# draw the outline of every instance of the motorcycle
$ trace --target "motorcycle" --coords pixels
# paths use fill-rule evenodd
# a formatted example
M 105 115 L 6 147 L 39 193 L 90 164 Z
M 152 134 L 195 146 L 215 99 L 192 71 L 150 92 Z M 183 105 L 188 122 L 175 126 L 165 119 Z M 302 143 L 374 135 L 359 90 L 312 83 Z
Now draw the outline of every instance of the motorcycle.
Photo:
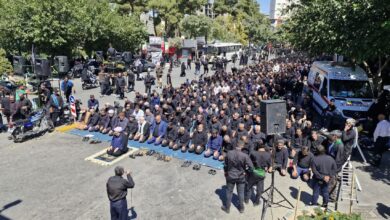
M 71 68 L 67 74 L 68 77 L 71 78 L 79 78 L 81 75 L 84 68 L 83 64 L 77 64 Z
M 33 113 L 32 113 L 30 117 L 26 119 L 15 121 L 13 124 L 13 129 L 11 133 L 11 137 L 15 143 L 19 143 L 31 138 L 39 136 L 44 134 L 47 132 L 53 132 L 55 128 L 53 123 L 52 122 L 48 117 L 46 113 L 46 109 L 41 109 L 37 111 Z
M 89 69 L 84 71 L 87 71 L 86 74 L 85 78 L 83 75 L 82 80 L 82 89 L 84 90 L 98 87 L 99 85 L 99 83 L 96 76 L 93 72 L 94 71 L 93 68 L 87 68 Z

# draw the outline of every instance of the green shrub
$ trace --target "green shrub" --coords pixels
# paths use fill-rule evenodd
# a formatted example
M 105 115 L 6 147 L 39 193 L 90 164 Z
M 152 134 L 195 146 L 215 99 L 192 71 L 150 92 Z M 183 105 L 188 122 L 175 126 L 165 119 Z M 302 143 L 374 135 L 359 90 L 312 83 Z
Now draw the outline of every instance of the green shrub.
M 0 76 L 4 74 L 5 73 L 9 75 L 11 75 L 13 72 L 13 68 L 11 64 L 7 58 L 6 57 L 6 53 L 4 49 L 0 48 Z
M 302 215 L 298 216 L 298 220 L 362 220 L 362 218 L 360 214 L 352 213 L 353 214 L 348 214 L 337 212 L 324 212 L 322 209 L 318 208 L 317 208 L 313 210 L 315 214 L 309 215 L 305 211 Z

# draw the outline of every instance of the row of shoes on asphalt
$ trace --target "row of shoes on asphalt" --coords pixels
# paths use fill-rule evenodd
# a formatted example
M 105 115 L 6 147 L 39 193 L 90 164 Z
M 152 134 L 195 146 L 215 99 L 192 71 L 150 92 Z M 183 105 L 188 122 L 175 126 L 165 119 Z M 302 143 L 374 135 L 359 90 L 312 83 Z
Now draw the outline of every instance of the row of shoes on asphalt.
M 145 156 L 143 155 L 149 156 L 153 156 L 157 158 L 157 160 L 161 160 L 167 162 L 171 161 L 172 158 L 166 155 L 162 154 L 159 153 L 154 150 L 146 150 L 142 149 L 132 154 L 129 157 L 133 159 L 134 159 L 138 156 Z
M 187 160 L 180 166 L 183 167 L 187 167 L 191 166 L 192 162 L 188 160 Z M 202 165 L 200 164 L 195 164 L 192 168 L 192 169 L 197 171 L 200 170 Z M 217 174 L 216 173 L 216 170 L 212 169 L 211 168 L 208 172 L 208 174 L 213 175 Z
M 102 142 L 103 141 L 92 139 L 89 137 L 85 137 L 87 136 L 83 137 L 82 141 L 85 142 L 89 142 L 89 144 L 98 144 Z

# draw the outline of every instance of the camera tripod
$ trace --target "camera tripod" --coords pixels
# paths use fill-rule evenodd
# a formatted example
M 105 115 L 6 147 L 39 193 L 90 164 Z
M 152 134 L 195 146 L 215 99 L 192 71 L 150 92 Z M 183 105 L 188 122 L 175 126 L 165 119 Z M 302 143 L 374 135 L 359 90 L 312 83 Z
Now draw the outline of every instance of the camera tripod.
M 261 220 L 264 220 L 265 218 L 268 207 L 271 207 L 275 205 L 281 206 L 287 208 L 294 208 L 294 206 L 278 189 L 275 185 L 275 158 L 275 153 L 276 149 L 275 145 L 276 139 L 276 134 L 274 137 L 274 144 L 273 142 L 274 147 L 272 151 L 272 167 L 273 169 L 271 175 L 271 185 L 266 189 L 265 189 L 263 193 L 267 192 L 268 196 L 266 200 L 263 196 L 263 207 L 262 211 Z M 276 191 L 283 199 L 277 202 L 274 201 L 274 191 Z M 280 203 L 284 202 L 285 200 L 289 205 L 290 206 L 285 206 Z

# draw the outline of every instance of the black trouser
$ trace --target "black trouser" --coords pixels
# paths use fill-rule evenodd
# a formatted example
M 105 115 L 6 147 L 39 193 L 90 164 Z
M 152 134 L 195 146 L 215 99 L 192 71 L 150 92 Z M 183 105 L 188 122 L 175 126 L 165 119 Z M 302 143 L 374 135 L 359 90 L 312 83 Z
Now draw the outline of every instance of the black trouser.
M 167 76 L 167 84 L 172 85 L 171 76 L 169 73 Z
M 387 144 L 389 141 L 389 139 L 390 137 L 381 137 L 379 136 L 376 141 L 374 145 L 375 163 L 376 161 L 377 165 L 380 165 L 382 158 L 383 153 L 387 151 L 389 146 L 387 146 Z
M 133 82 L 135 81 L 129 81 L 128 84 L 128 90 L 129 92 L 134 90 L 135 83 Z
M 109 93 L 110 89 L 110 84 L 108 83 L 102 83 L 101 87 L 102 86 L 101 90 L 102 88 L 101 94 L 103 95 L 107 95 Z
M 226 196 L 226 200 L 225 207 L 229 210 L 231 205 L 234 187 L 236 184 L 237 192 L 239 200 L 240 209 L 243 209 L 244 207 L 244 200 L 245 188 L 245 184 L 244 180 L 239 180 L 235 181 L 227 181 L 226 186 L 227 184 Z
M 66 102 L 69 103 L 69 99 L 71 95 L 71 92 L 65 92 Z
M 128 151 L 123 151 L 118 149 L 115 153 L 114 150 L 115 148 L 110 149 L 112 150 L 107 150 L 107 154 L 109 154 L 109 155 L 117 157 L 122 155 L 123 154 L 127 152 Z
M 142 67 L 137 67 L 137 73 L 136 71 L 137 79 L 138 81 L 140 79 L 140 75 L 142 71 Z
M 123 99 L 124 97 L 124 88 L 123 87 L 119 87 L 118 85 L 117 90 L 117 92 L 119 96 L 120 99 Z
M 111 220 L 126 220 L 128 219 L 128 215 L 127 202 L 126 198 L 119 200 L 114 202 L 110 201 L 110 210 Z
M 146 85 L 145 88 L 145 93 L 149 94 L 147 95 L 150 96 L 151 92 L 151 85 Z
M 246 186 L 245 193 L 245 201 L 247 201 L 251 198 L 254 185 L 255 187 L 256 185 L 256 196 L 255 203 L 259 203 L 260 201 L 261 196 L 264 190 L 264 178 L 260 179 L 255 179 L 249 178 Z
M 208 73 L 209 71 L 208 67 L 204 66 L 204 74 Z
M 55 126 L 57 126 L 57 120 L 60 115 L 60 112 L 58 110 L 54 110 L 51 114 L 50 112 L 50 118 L 54 125 Z
M 104 84 L 103 82 L 102 82 L 100 82 L 100 91 L 101 95 L 104 95 L 104 89 L 105 91 Z

